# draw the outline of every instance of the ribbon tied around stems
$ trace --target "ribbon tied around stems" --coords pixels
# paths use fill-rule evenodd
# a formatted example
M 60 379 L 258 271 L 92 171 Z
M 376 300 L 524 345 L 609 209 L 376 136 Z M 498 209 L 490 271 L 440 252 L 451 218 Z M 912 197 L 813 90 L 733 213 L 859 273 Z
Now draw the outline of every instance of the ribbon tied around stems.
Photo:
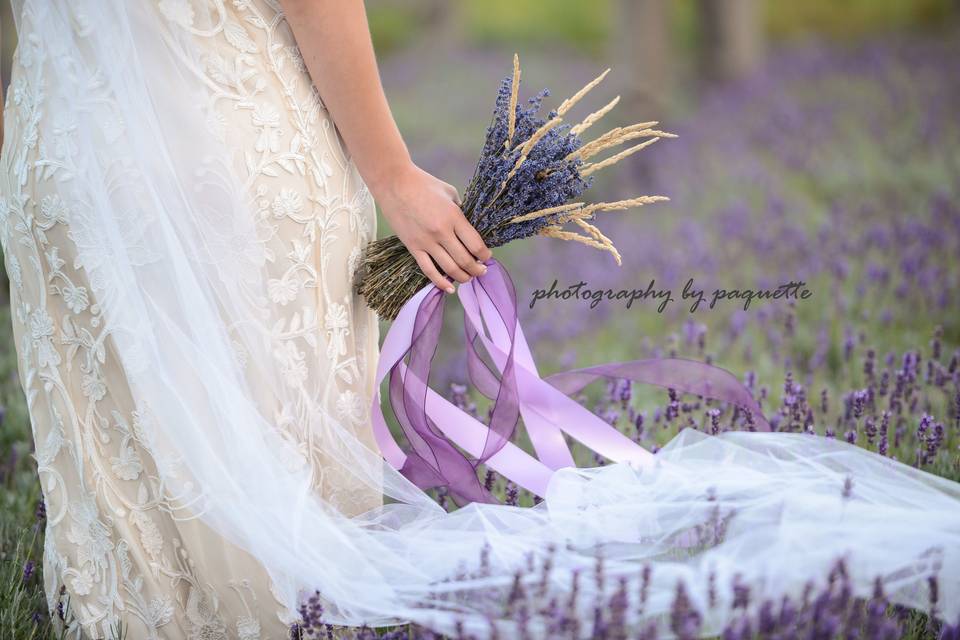
M 477 476 L 477 466 L 484 464 L 537 496 L 544 496 L 553 471 L 576 464 L 563 432 L 611 461 L 640 466 L 653 462 L 653 454 L 570 397 L 599 378 L 632 380 L 726 402 L 746 411 L 750 430 L 772 430 L 749 390 L 729 370 L 686 358 L 655 358 L 608 363 L 540 376 L 518 320 L 515 286 L 506 269 L 492 257 L 484 263 L 489 269 L 456 289 L 464 310 L 464 329 L 469 380 L 482 394 L 494 402 L 487 425 L 465 412 L 429 387 L 430 368 L 437 349 L 446 294 L 430 282 L 405 303 L 388 332 L 381 349 L 371 412 L 375 438 L 384 458 L 421 489 L 446 487 L 456 502 L 498 502 Z M 390 432 L 381 405 L 380 386 L 389 372 L 389 402 L 409 446 L 404 451 Z M 511 441 L 521 416 L 536 458 Z M 493 369 L 479 356 L 478 342 L 494 364 Z

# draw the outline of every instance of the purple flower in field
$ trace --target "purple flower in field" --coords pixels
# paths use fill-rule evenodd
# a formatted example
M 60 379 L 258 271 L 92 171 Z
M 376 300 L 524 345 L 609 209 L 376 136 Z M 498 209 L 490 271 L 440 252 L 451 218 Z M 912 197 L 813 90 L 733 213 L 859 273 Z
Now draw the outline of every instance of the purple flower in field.
M 874 444 L 877 433 L 877 430 L 874 417 L 872 416 L 867 416 L 864 420 L 864 432 L 866 436 L 868 444 Z
M 753 628 L 751 624 L 750 619 L 744 616 L 735 619 L 725 628 L 722 636 L 723 640 L 750 640 L 754 637 Z
M 955 423 L 955 428 L 960 429 L 960 385 L 958 385 L 958 389 L 955 395 L 954 403 Z
M 644 612 L 649 596 L 649 588 L 652 576 L 652 568 L 650 564 L 645 563 L 641 571 L 641 575 L 640 592 L 638 602 L 638 612 L 642 614 Z
M 300 620 L 291 626 L 291 638 L 299 639 L 302 638 L 319 638 L 322 631 L 327 630 L 327 625 L 322 618 L 324 609 L 321 600 L 321 595 L 319 591 L 315 591 L 305 600 L 301 600 L 299 608 Z
M 779 431 L 781 430 L 780 426 L 783 421 L 783 414 L 777 413 L 772 415 L 768 421 L 773 431 Z
M 945 624 L 942 628 L 937 640 L 960 640 L 960 620 L 959 618 L 956 625 Z
M 750 603 L 750 590 L 748 586 L 741 583 L 739 573 L 733 577 L 732 591 L 734 596 L 732 606 L 735 609 L 740 608 L 746 610 Z
M 849 362 L 852 357 L 853 352 L 855 344 L 853 335 L 849 331 L 849 327 L 845 329 L 844 344 L 844 360 Z
M 66 613 L 64 607 L 63 596 L 66 595 L 66 584 L 61 584 L 58 594 L 57 604 L 55 608 L 58 617 L 61 621 L 65 621 L 65 617 Z
M 609 616 L 609 623 L 607 629 L 608 637 L 612 639 L 617 638 L 625 638 L 627 633 L 626 621 L 626 617 L 629 604 L 628 589 L 628 582 L 626 578 L 622 577 L 618 580 L 618 588 L 611 598 L 608 604 Z
M 621 416 L 620 412 L 615 409 L 611 408 L 603 412 L 602 418 L 607 422 L 613 426 L 616 426 Z
M 707 413 L 710 419 L 710 433 L 713 435 L 717 435 L 720 431 L 720 417 L 721 413 L 719 409 L 711 409 L 707 411 Z
M 626 409 L 628 406 L 632 397 L 632 392 L 633 382 L 627 378 L 621 381 L 619 398 L 622 408 Z
M 756 425 L 755 420 L 751 411 L 747 410 L 745 413 L 747 421 L 747 430 L 752 432 L 756 432 Z M 776 427 L 773 423 L 773 419 L 777 419 L 777 415 L 775 414 L 770 421 L 772 430 L 776 430 Z
M 484 486 L 487 491 L 492 491 L 496 480 L 496 476 L 495 472 L 491 469 L 487 469 L 485 473 Z
M 929 609 L 929 618 L 935 618 L 938 612 L 939 598 L 939 582 L 938 578 L 935 574 L 928 577 Z
M 668 388 L 669 403 L 664 414 L 664 420 L 668 423 L 674 420 L 679 414 L 679 408 L 680 404 L 676 390 L 672 388 Z
M 868 393 L 866 389 L 855 391 L 853 395 L 853 418 L 859 418 L 863 415 L 864 406 L 868 397 Z
M 35 569 L 35 564 L 33 560 L 27 560 L 23 567 L 22 576 L 22 582 L 27 583 L 32 577 L 34 573 Z
M 757 81 L 725 89 L 678 132 L 683 136 L 645 169 L 644 184 L 671 194 L 679 215 L 653 228 L 642 214 L 611 221 L 613 235 L 637 240 L 620 271 L 592 266 L 583 247 L 563 246 L 516 256 L 521 270 L 535 283 L 566 277 L 628 288 L 637 273 L 651 274 L 666 286 L 681 286 L 688 272 L 708 289 L 742 278 L 757 286 L 776 284 L 778 278 L 801 278 L 812 285 L 818 304 L 717 309 L 701 317 L 705 325 L 669 308 L 658 324 L 644 321 L 622 339 L 626 358 L 653 355 L 704 356 L 706 332 L 712 329 L 711 350 L 720 364 L 744 373 L 745 383 L 771 410 L 775 430 L 821 432 L 937 472 L 955 474 L 954 459 L 960 449 L 960 354 L 948 312 L 957 306 L 960 274 L 951 261 L 960 250 L 960 185 L 935 186 L 892 169 L 920 165 L 945 174 L 956 163 L 950 154 L 960 141 L 960 128 L 946 115 L 960 109 L 960 84 L 946 82 L 960 48 L 956 43 L 874 47 L 842 55 L 820 49 L 792 54 Z M 914 628 L 916 612 L 889 606 L 878 580 L 873 597 L 857 601 L 844 586 L 845 575 L 837 573 L 826 589 L 811 586 L 803 601 L 758 601 L 737 610 L 721 637 L 727 638 L 932 640 L 938 634 L 960 640 L 960 628 L 937 620 L 926 633 Z M 617 408 L 632 426 L 633 436 L 652 450 L 693 421 L 705 431 L 756 428 L 748 412 L 672 394 L 667 402 L 643 407 L 635 391 L 612 382 L 596 414 L 608 416 Z M 539 603 L 530 592 L 524 617 L 542 616 L 551 637 L 590 637 L 588 628 L 573 631 L 579 617 L 585 628 L 594 619 L 597 637 L 619 637 L 617 590 L 599 604 L 573 609 L 565 598 L 547 592 Z M 573 366 L 580 332 L 606 331 L 601 321 L 571 327 L 550 313 L 533 319 L 538 342 L 568 356 L 562 367 Z M 851 501 L 860 495 L 854 477 L 838 477 L 837 493 Z M 644 620 L 624 637 L 656 637 L 656 624 Z M 646 597 L 636 585 L 630 593 L 631 614 L 643 608 Z M 941 144 L 923 145 L 923 131 L 935 131 Z M 625 173 L 622 190 L 633 189 L 638 173 Z M 877 162 L 891 171 L 860 173 Z M 784 380 L 779 401 L 767 390 Z M 646 335 L 651 326 L 662 327 L 661 335 Z M 715 122 L 736 122 L 738 126 L 716 127 Z M 579 451 L 578 458 L 589 463 L 589 452 Z M 883 100 L 863 100 L 877 93 Z
M 881 375 L 878 391 L 878 395 L 884 396 L 888 393 L 889 385 L 889 381 L 890 375 L 888 370 L 884 370 Z
M 635 432 L 635 439 L 638 443 L 643 439 L 644 431 L 645 412 L 637 412 L 634 422 Z
M 845 478 L 843 487 L 842 496 L 846 500 L 852 498 L 853 488 L 854 483 L 852 476 L 847 475 Z
M 46 507 L 44 498 L 42 492 L 38 499 L 34 514 L 35 515 L 34 530 L 40 529 L 44 524 L 46 520 Z
M 697 637 L 702 623 L 702 617 L 692 604 L 687 593 L 685 585 L 682 580 L 678 581 L 670 615 L 670 628 L 681 640 L 693 639 Z
M 921 417 L 920 421 L 916 430 L 915 436 L 918 443 L 916 464 L 918 466 L 930 463 L 929 454 L 929 449 L 925 446 L 929 438 L 928 434 L 932 427 L 933 419 L 931 415 L 924 413 Z
M 451 402 L 458 408 L 475 418 L 479 418 L 477 406 L 470 398 L 468 394 L 466 385 L 455 383 L 451 383 Z
M 511 481 L 512 480 L 507 480 L 506 499 L 506 505 L 517 506 L 518 504 L 519 490 L 516 484 Z

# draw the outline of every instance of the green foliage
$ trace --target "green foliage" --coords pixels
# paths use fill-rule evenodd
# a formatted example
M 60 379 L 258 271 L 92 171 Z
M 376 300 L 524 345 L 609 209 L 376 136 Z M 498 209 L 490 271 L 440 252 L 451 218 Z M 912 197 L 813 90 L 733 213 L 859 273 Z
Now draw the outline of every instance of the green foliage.
M 407 45 L 415 38 L 421 35 L 421 23 L 417 12 L 396 5 L 384 4 L 371 5 L 368 11 L 368 21 L 375 50 L 378 56 L 387 55 Z
M 553 0 L 547 3 L 530 0 L 465 0 L 459 5 L 463 13 L 468 37 L 477 43 L 516 46 L 519 42 L 526 46 L 533 45 L 568 44 L 588 54 L 596 54 L 602 51 L 609 36 L 612 19 L 613 3 L 609 0 L 586 2 L 579 0 Z
M 940 24 L 956 12 L 956 3 L 949 0 L 846 0 L 842 2 L 832 2 L 828 0 L 808 0 L 804 2 L 785 2 L 774 0 L 764 0 L 765 21 L 769 35 L 773 40 L 814 33 L 837 38 L 857 38 L 876 32 L 903 28 L 928 27 Z
M 456 23 L 462 25 L 467 41 L 481 46 L 540 47 L 563 44 L 588 55 L 602 54 L 615 33 L 618 3 L 631 0 L 552 0 L 545 2 L 534 0 L 463 0 L 443 8 L 455 12 Z M 874 33 L 907 28 L 929 28 L 937 26 L 957 15 L 956 3 L 951 0 L 849 0 L 842 2 L 827 0 L 807 0 L 803 2 L 784 2 L 776 0 L 757 0 L 768 36 L 773 42 L 805 35 L 820 35 L 836 39 L 860 38 Z M 368 17 L 378 55 L 388 55 L 427 35 L 430 4 L 424 2 L 392 3 L 370 3 Z M 673 0 L 670 9 L 670 40 L 678 51 L 689 51 L 696 48 L 700 35 L 698 0 Z
M 17 374 L 17 362 L 12 335 L 12 327 L 9 307 L 5 299 L 0 314 L 0 404 L 4 409 L 0 431 L 0 638 L 54 638 L 48 615 L 41 574 L 43 546 L 43 532 L 34 515 L 41 491 L 34 462 L 29 456 L 32 438 L 24 398 Z M 32 569 L 25 578 L 24 568 L 32 561 Z M 3 277 L 0 281 L 5 292 L 9 286 Z

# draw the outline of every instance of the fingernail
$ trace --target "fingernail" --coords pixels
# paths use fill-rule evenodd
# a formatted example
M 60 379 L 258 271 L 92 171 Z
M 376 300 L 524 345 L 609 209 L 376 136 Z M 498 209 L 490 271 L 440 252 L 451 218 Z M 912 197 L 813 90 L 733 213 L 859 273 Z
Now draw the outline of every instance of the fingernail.
M 482 264 L 481 265 L 481 274 L 486 274 L 488 270 L 487 266 Z
M 448 286 L 446 289 L 446 290 L 448 294 L 452 294 L 456 291 L 455 290 L 453 286 Z

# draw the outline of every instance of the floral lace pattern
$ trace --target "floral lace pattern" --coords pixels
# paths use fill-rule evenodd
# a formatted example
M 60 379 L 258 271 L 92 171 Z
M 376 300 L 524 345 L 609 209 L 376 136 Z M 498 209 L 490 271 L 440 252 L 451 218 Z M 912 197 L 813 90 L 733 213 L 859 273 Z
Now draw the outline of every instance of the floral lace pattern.
M 178 497 L 161 480 L 164 461 L 150 454 L 150 408 L 135 406 L 118 359 L 119 339 L 108 329 L 94 292 L 95 267 L 76 258 L 76 244 L 98 241 L 72 232 L 71 221 L 83 212 L 51 186 L 71 181 L 71 159 L 78 149 L 77 123 L 61 116 L 47 98 L 44 68 L 49 45 L 30 35 L 30 21 L 43 20 L 43 4 L 28 1 L 4 113 L 6 131 L 0 173 L 0 239 L 11 284 L 11 303 L 21 383 L 28 402 L 39 472 L 48 513 L 44 563 L 45 588 L 52 607 L 63 585 L 76 618 L 67 638 L 107 638 L 118 619 L 129 629 L 128 638 L 283 639 L 295 616 L 284 608 L 267 574 L 255 559 L 215 534 L 198 519 L 176 519 Z M 245 198 L 267 260 L 267 294 L 282 321 L 274 327 L 271 347 L 296 401 L 272 409 L 297 458 L 310 462 L 316 490 L 347 513 L 360 513 L 380 503 L 381 493 L 350 483 L 349 476 L 325 456 L 305 421 L 312 405 L 325 407 L 375 449 L 367 412 L 377 357 L 377 318 L 350 289 L 361 248 L 377 233 L 374 205 L 312 83 L 278 3 L 268 0 L 157 0 L 155 8 L 169 23 L 202 43 L 201 65 L 184 66 L 211 87 L 209 104 L 203 105 L 208 130 L 234 151 L 234 171 L 244 180 Z M 119 138 L 131 123 L 103 122 L 104 139 Z M 78 13 L 75 29 L 96 38 L 96 27 Z M 335 373 L 328 379 L 318 373 L 320 361 Z

